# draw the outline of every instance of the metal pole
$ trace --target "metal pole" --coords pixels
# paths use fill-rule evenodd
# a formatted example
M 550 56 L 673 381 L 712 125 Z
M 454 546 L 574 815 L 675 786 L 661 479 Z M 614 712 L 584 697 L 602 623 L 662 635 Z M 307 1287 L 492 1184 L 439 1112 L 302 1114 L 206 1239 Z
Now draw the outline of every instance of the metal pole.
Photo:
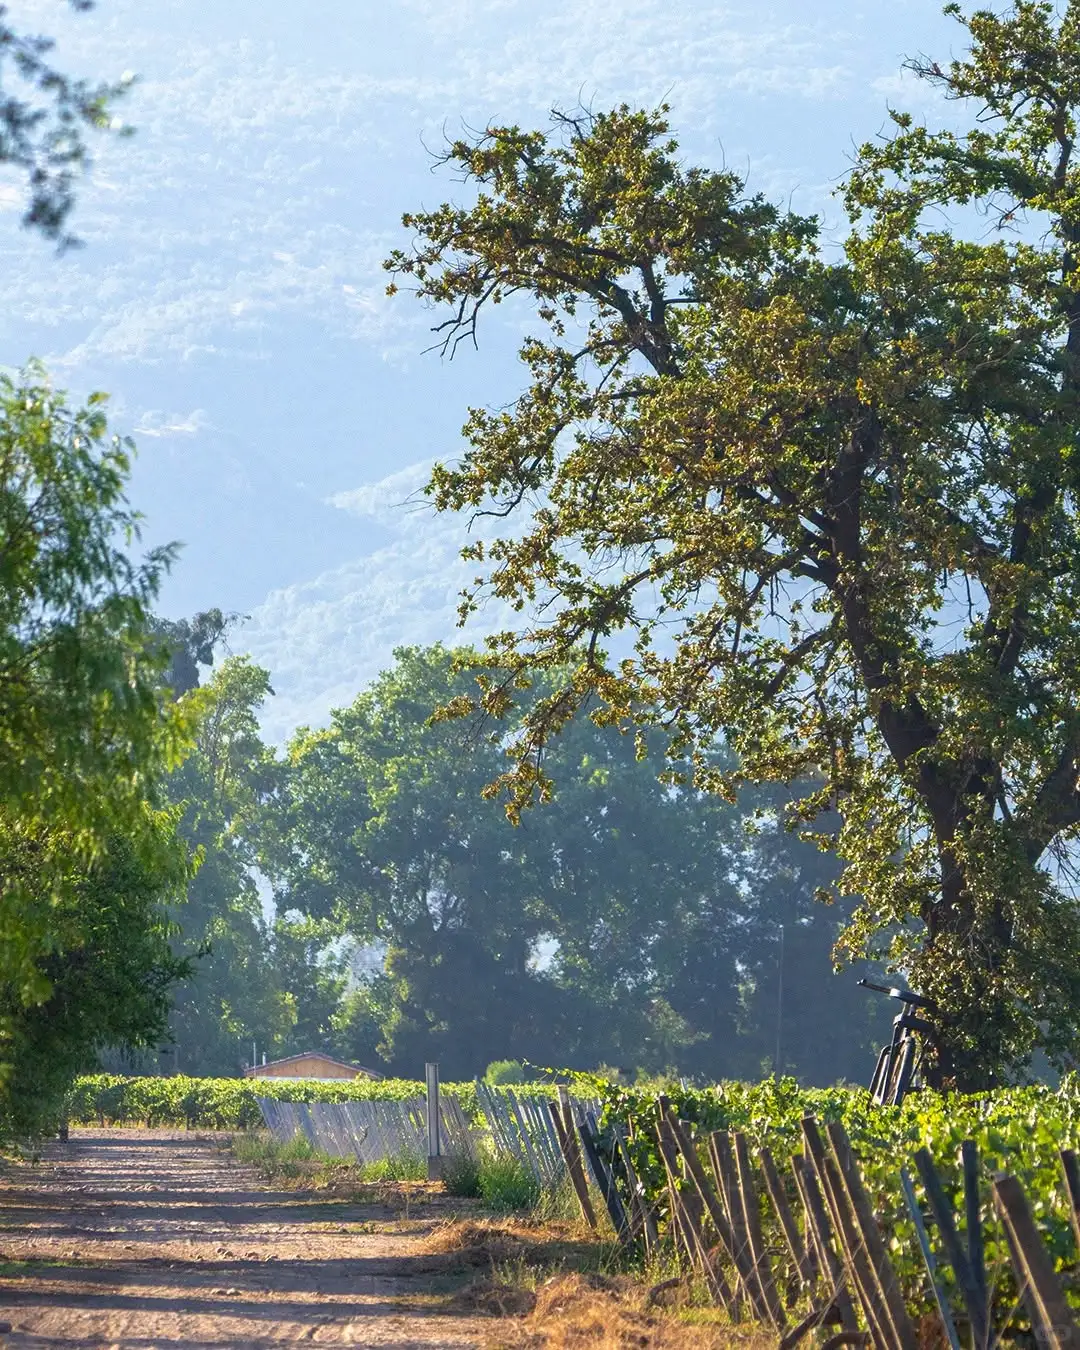
M 783 1001 L 784 951 L 784 926 L 782 923 L 779 927 L 778 980 L 776 1034 L 776 1044 L 774 1062 L 774 1075 L 779 1077 L 781 1070 L 781 1048 Z
M 437 1063 L 428 1063 L 425 1067 L 426 1089 L 426 1119 L 428 1146 L 427 1171 L 429 1180 L 441 1179 L 442 1170 L 439 1089 L 439 1072 Z

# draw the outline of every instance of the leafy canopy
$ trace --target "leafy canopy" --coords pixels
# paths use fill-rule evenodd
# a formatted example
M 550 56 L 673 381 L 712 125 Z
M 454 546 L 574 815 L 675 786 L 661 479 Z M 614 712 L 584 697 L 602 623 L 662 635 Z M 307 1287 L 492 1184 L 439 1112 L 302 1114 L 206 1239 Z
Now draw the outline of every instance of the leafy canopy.
M 272 782 L 274 754 L 259 737 L 258 713 L 272 691 L 267 672 L 243 656 L 226 658 L 194 696 L 200 713 L 192 751 L 165 783 L 165 792 L 180 814 L 178 833 L 203 860 L 172 915 L 186 948 L 198 953 L 189 979 L 176 992 L 170 1023 L 172 1041 L 167 1067 L 185 1072 L 235 1074 L 250 1063 L 252 1037 L 264 1048 L 286 1037 L 297 1017 L 294 1001 L 284 987 L 272 930 L 265 919 L 256 876 L 259 807 Z M 219 610 L 210 610 L 191 619 L 156 625 L 156 632 L 166 637 L 171 658 L 166 677 L 174 690 L 199 677 L 196 662 L 209 665 L 226 624 Z
M 297 733 L 261 813 L 262 866 L 272 878 L 279 914 L 297 910 L 367 946 L 370 966 L 334 1017 L 340 1053 L 366 1064 L 377 1054 L 402 1073 L 435 1056 L 452 1073 L 479 1073 L 492 1060 L 621 1066 L 720 1076 L 754 1073 L 776 1053 L 778 924 L 787 924 L 784 1060 L 818 1082 L 864 1066 L 867 999 L 852 983 L 815 1019 L 816 1037 L 799 1033 L 804 1007 L 819 1005 L 836 918 L 797 893 L 807 871 L 828 876 L 818 851 L 766 826 L 748 839 L 737 811 L 714 795 L 661 784 L 652 766 L 636 759 L 631 739 L 581 718 L 550 748 L 559 790 L 549 807 L 511 830 L 498 803 L 481 791 L 505 762 L 499 735 L 464 721 L 431 720 L 431 709 L 475 689 L 468 650 L 399 649 L 395 662 L 322 730 Z
M 476 186 L 475 201 L 406 216 L 415 241 L 387 264 L 425 300 L 450 311 L 438 328 L 448 351 L 475 337 L 484 308 L 516 296 L 538 319 L 520 350 L 529 383 L 511 408 L 470 412 L 463 460 L 436 468 L 429 489 L 438 510 L 495 511 L 513 522 L 501 540 L 467 547 L 481 577 L 462 614 L 490 595 L 528 612 L 526 627 L 494 637 L 479 699 L 490 714 L 507 714 L 532 673 L 574 667 L 557 692 L 520 706 L 508 786 L 513 814 L 534 791 L 547 792 L 543 746 L 587 704 L 596 721 L 667 730 L 671 757 L 700 784 L 727 794 L 745 780 L 822 783 L 794 814 L 847 862 L 842 887 L 862 900 L 845 942 L 848 953 L 882 951 L 939 1005 L 935 1049 L 938 1078 L 969 1086 L 1020 1070 L 1039 1045 L 1060 1058 L 1074 1048 L 1080 1007 L 1080 916 L 1062 868 L 1080 825 L 1080 541 L 1077 528 L 1080 319 L 1080 168 L 1073 153 L 1080 94 L 1080 6 L 1021 2 L 1004 15 L 948 9 L 966 29 L 971 51 L 947 66 L 915 61 L 911 68 L 957 102 L 968 129 L 938 133 L 898 111 L 891 139 L 862 147 L 843 196 L 852 226 L 841 255 L 821 252 L 818 223 L 746 194 L 738 175 L 684 166 L 662 110 L 558 116 L 546 132 L 499 126 L 448 147 L 447 163 Z M 721 734 L 738 754 L 739 772 L 718 771 L 708 751 Z M 961 208 L 1006 229 L 965 232 L 945 222 Z M 606 652 L 620 632 L 634 644 L 624 660 Z
M 0 1085 L 8 1081 L 19 1050 L 22 1011 L 45 1006 L 76 963 L 104 939 L 109 879 L 116 878 L 116 916 L 141 912 L 149 928 L 133 924 L 126 940 L 136 964 L 138 944 L 162 928 L 157 906 L 175 892 L 184 852 L 175 839 L 173 818 L 162 812 L 161 782 L 187 750 L 194 708 L 168 700 L 159 684 L 164 655 L 148 633 L 149 607 L 173 552 L 155 550 L 139 563 L 126 550 L 137 541 L 139 520 L 124 498 L 131 447 L 108 435 L 101 396 L 74 410 L 35 367 L 20 377 L 0 376 L 0 855 Z M 75 1037 L 74 1058 L 101 1040 L 90 1010 L 82 1029 L 76 1016 L 65 1024 Z M 110 953 L 122 962 L 123 952 L 109 944 Z
M 11 165 L 24 176 L 26 204 L 22 224 L 65 247 L 78 242 L 65 228 L 75 202 L 75 183 L 90 159 L 86 131 L 129 130 L 112 113 L 116 102 L 129 88 L 134 77 L 126 75 L 115 83 L 97 82 L 65 73 L 51 59 L 55 42 L 48 37 L 20 32 L 9 20 L 6 6 L 0 8 L 0 165 Z M 94 8 L 94 0 L 67 0 L 72 9 L 84 13 Z
M 76 1076 L 96 1068 L 100 1053 L 109 1046 L 156 1047 L 166 1035 L 172 989 L 191 972 L 189 960 L 174 953 L 167 904 L 181 896 L 191 868 L 186 850 L 174 831 L 174 820 L 164 812 L 146 822 L 159 841 L 158 857 L 150 859 L 118 835 L 89 863 L 68 848 L 63 836 L 27 838 L 25 832 L 0 822 L 0 844 L 6 872 L 24 871 L 30 894 L 43 874 L 53 879 L 48 907 L 48 948 L 37 959 L 37 973 L 46 993 L 31 1000 L 22 999 L 16 984 L 0 981 L 0 1139 L 33 1137 L 58 1123 L 68 1091 Z

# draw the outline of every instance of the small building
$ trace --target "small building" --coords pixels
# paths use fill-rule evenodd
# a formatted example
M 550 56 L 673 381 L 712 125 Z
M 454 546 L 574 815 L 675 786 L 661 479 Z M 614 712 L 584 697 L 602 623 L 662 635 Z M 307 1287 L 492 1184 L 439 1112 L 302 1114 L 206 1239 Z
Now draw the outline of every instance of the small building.
M 344 1062 L 318 1051 L 309 1051 L 253 1067 L 245 1070 L 245 1077 L 267 1077 L 292 1079 L 337 1080 L 352 1080 L 360 1078 L 380 1079 L 382 1075 L 364 1067 Z

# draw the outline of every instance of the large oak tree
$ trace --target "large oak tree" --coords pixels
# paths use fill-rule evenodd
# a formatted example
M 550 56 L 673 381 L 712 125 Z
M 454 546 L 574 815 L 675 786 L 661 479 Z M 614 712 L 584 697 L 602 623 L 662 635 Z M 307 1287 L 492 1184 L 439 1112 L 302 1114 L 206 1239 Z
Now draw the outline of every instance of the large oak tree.
M 748 196 L 738 174 L 685 167 L 661 110 L 559 116 L 545 132 L 498 126 L 448 147 L 447 164 L 474 185 L 471 201 L 405 217 L 416 237 L 388 265 L 426 301 L 447 310 L 439 330 L 449 350 L 475 338 L 485 309 L 516 296 L 537 318 L 521 350 L 529 385 L 508 410 L 471 412 L 463 460 L 437 468 L 430 489 L 438 509 L 501 512 L 513 520 L 501 542 L 469 546 L 481 577 L 466 611 L 488 592 L 531 613 L 524 630 L 493 639 L 493 667 L 480 696 L 491 713 L 506 714 L 528 672 L 576 665 L 560 692 L 523 706 L 508 783 L 515 805 L 544 783 L 543 744 L 587 703 L 600 720 L 667 728 L 674 761 L 720 792 L 744 780 L 793 781 L 812 770 L 823 784 L 795 815 L 847 861 L 842 886 L 862 901 L 846 939 L 849 952 L 880 950 L 938 1005 L 934 1068 L 939 1080 L 973 1087 L 1021 1070 L 1036 1047 L 1066 1059 L 1074 1052 L 1080 1008 L 1080 916 L 1069 881 L 1070 847 L 1080 825 L 1080 443 L 1080 169 L 1073 151 L 1080 94 L 1080 6 L 1022 2 L 1003 16 L 948 7 L 969 37 L 969 54 L 948 64 L 914 61 L 911 69 L 955 101 L 966 131 L 934 131 L 897 112 L 891 136 L 860 149 L 844 194 L 852 228 L 841 251 L 821 248 L 819 223 Z M 721 733 L 739 754 L 739 775 L 716 774 L 704 752 Z M 621 630 L 633 635 L 632 655 L 615 661 L 604 650 Z
M 398 650 L 395 663 L 318 731 L 299 730 L 275 769 L 276 789 L 256 815 L 263 865 L 282 916 L 296 911 L 341 930 L 379 955 L 336 1016 L 340 1053 L 409 1075 L 427 1058 L 438 1058 L 447 1074 L 467 1076 L 504 1057 L 592 1069 L 599 1063 L 727 1078 L 757 1071 L 775 1058 L 779 1011 L 782 1067 L 820 1083 L 869 1060 L 867 998 L 852 981 L 821 994 L 839 916 L 798 896 L 808 872 L 828 878 L 831 860 L 772 827 L 775 803 L 759 793 L 760 829 L 750 836 L 738 811 L 712 794 L 662 784 L 650 764 L 636 759 L 632 739 L 580 718 L 550 747 L 558 791 L 548 809 L 529 815 L 515 832 L 483 789 L 505 762 L 497 728 L 489 735 L 468 721 L 431 720 L 432 709 L 474 689 L 469 650 L 437 647 Z M 783 1006 L 777 988 L 780 924 L 787 930 Z M 542 687 L 558 687 L 554 672 Z

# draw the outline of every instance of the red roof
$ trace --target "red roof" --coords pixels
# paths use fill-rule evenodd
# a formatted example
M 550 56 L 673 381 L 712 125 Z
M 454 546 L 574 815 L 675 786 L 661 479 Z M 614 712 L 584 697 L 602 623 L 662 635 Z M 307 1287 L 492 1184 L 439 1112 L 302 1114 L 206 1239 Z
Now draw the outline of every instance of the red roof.
M 245 1077 L 262 1077 L 268 1070 L 295 1063 L 307 1059 L 317 1059 L 339 1068 L 346 1069 L 355 1075 L 364 1075 L 374 1079 L 381 1079 L 383 1075 L 358 1064 L 342 1061 L 320 1051 L 312 1051 L 297 1054 L 249 1068 L 245 1072 Z

